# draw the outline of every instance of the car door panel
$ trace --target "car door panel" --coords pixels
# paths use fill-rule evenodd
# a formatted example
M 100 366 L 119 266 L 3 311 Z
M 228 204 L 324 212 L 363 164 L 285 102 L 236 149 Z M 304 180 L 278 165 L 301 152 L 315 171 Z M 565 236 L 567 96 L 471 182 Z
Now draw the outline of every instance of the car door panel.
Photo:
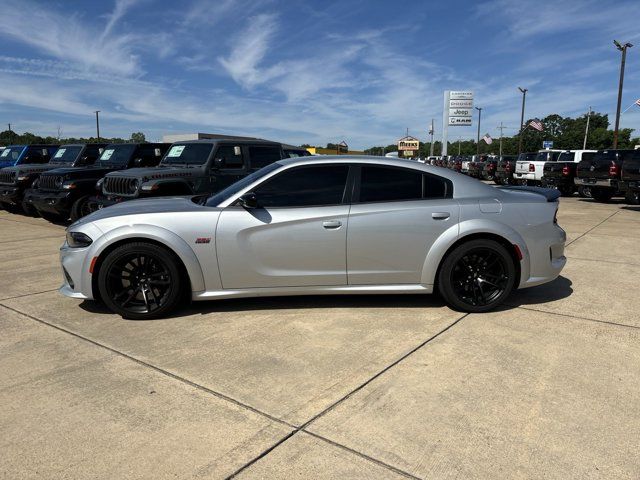
M 230 207 L 221 213 L 216 233 L 216 244 L 223 289 L 269 287 L 345 285 L 347 281 L 346 274 L 346 240 L 349 205 L 287 208 L 263 208 L 247 209 L 240 207 Z
M 459 221 L 459 206 L 454 199 L 431 199 L 424 200 L 363 204 L 357 204 L 352 206 L 349 218 L 349 228 L 347 236 L 347 262 L 348 281 L 350 285 L 367 284 L 419 284 L 425 259 L 431 246 L 443 232 Z

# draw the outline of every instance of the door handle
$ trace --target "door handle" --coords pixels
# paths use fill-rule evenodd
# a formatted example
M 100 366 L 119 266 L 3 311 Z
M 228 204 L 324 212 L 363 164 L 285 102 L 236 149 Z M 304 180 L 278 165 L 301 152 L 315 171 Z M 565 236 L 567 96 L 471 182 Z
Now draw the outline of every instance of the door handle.
M 446 212 L 435 212 L 433 213 L 432 214 L 432 218 L 436 220 L 444 220 L 449 218 L 450 217 L 450 213 Z
M 323 223 L 323 227 L 326 229 L 337 229 L 341 227 L 342 226 L 342 222 L 340 221 L 324 221 Z

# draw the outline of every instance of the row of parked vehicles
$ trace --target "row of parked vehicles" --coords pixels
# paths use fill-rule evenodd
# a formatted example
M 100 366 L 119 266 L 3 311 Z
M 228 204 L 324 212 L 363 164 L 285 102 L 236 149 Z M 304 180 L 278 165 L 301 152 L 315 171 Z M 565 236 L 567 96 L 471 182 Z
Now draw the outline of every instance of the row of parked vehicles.
M 437 166 L 449 168 L 476 178 L 491 181 L 501 185 L 527 185 L 540 186 L 558 189 L 563 196 L 570 196 L 577 192 L 584 197 L 590 197 L 599 202 L 606 202 L 615 197 L 624 197 L 627 203 L 635 205 L 640 204 L 640 149 L 607 150 L 543 150 L 525 153 L 515 156 L 478 155 L 469 157 L 462 156 L 430 157 L 423 161 Z
M 173 143 L 72 144 L 68 145 L 11 145 L 0 151 L 0 203 L 0 206 L 10 210 L 21 210 L 26 214 L 39 215 L 52 221 L 76 220 L 92 212 L 110 205 L 131 199 L 161 196 L 209 194 L 220 190 L 253 172 L 280 159 L 310 155 L 306 149 L 255 138 L 222 136 L 209 140 L 184 141 Z

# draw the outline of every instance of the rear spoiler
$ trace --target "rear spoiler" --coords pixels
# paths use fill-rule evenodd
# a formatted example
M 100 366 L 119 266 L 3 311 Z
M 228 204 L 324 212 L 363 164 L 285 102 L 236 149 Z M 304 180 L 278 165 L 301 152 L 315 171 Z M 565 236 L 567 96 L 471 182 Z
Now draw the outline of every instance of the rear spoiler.
M 561 194 L 559 190 L 555 189 L 538 187 L 526 186 L 502 186 L 498 187 L 500 190 L 515 191 L 522 191 L 526 192 L 535 193 L 544 196 L 548 202 L 552 202 L 557 201 Z

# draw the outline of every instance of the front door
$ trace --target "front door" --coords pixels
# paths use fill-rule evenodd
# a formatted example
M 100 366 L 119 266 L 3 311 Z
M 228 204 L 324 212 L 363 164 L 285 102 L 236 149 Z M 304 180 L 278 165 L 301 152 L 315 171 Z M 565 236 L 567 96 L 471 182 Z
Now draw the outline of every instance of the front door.
M 458 223 L 459 205 L 451 196 L 452 183 L 446 179 L 413 169 L 383 166 L 362 166 L 358 194 L 351 208 L 347 241 L 348 279 L 349 285 L 392 284 L 420 284 L 422 271 L 428 251 L 439 236 L 446 230 Z
M 347 281 L 346 272 L 346 241 L 349 206 L 345 196 L 349 167 L 345 165 L 320 165 L 295 167 L 283 171 L 267 180 L 253 190 L 257 198 L 259 208 L 246 208 L 239 206 L 230 206 L 221 213 L 216 232 L 216 247 L 223 288 L 231 289 L 266 287 L 315 286 L 345 285 Z

